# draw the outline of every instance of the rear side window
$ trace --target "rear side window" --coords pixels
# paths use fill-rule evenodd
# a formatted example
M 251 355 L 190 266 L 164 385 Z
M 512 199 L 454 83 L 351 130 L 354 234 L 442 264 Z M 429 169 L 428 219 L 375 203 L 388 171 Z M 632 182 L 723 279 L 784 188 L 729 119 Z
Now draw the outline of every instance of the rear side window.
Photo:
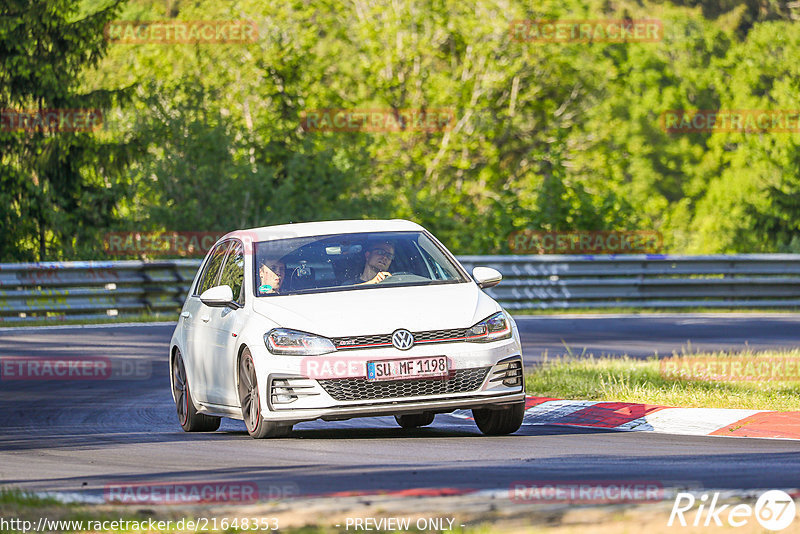
M 212 252 L 202 274 L 197 287 L 196 295 L 200 295 L 206 290 L 217 285 L 216 283 L 225 254 L 231 242 L 223 242 L 216 246 Z
M 242 288 L 244 277 L 244 258 L 243 247 L 241 243 L 235 242 L 230 251 L 223 267 L 220 280 L 219 285 L 227 285 L 232 288 L 233 300 L 240 304 L 243 304 L 243 300 Z

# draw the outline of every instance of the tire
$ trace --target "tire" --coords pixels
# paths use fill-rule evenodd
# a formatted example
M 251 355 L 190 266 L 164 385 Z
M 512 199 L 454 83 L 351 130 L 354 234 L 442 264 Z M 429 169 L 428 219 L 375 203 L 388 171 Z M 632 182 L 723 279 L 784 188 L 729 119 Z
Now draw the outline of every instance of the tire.
M 399 415 L 395 415 L 395 419 L 400 426 L 407 429 L 421 427 L 429 425 L 434 421 L 435 413 L 426 412 L 419 414 Z
M 254 362 L 249 348 L 245 348 L 239 360 L 239 370 L 238 389 L 243 418 L 250 436 L 256 439 L 261 439 L 271 437 L 284 437 L 291 433 L 292 425 L 281 424 L 265 421 L 261 413 L 260 396 Z
M 180 350 L 176 350 L 172 365 L 172 369 L 173 397 L 175 401 L 179 423 L 185 432 L 211 432 L 216 431 L 219 427 L 221 422 L 221 418 L 198 413 L 192 399 L 186 374 L 185 367 Z
M 501 435 L 510 434 L 517 431 L 521 426 L 524 417 L 525 409 L 525 401 L 500 409 L 472 409 L 473 417 L 480 431 L 486 435 Z

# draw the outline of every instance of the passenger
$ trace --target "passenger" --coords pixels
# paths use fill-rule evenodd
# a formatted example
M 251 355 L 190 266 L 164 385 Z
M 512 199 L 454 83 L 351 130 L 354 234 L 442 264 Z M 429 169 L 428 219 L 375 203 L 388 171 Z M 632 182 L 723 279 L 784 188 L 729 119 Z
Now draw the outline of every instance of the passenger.
M 280 286 L 285 274 L 285 263 L 279 260 L 275 261 L 268 261 L 262 264 L 259 270 L 260 285 L 258 288 L 258 294 L 263 295 L 275 293 L 279 293 Z

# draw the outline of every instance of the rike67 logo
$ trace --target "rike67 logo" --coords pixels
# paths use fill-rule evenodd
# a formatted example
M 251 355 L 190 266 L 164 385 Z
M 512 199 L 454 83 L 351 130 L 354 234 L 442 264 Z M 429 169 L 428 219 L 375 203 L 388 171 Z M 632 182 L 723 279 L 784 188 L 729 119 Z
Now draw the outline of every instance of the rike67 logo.
M 695 494 L 682 492 L 677 494 L 667 525 L 672 527 L 676 523 L 684 528 L 689 525 L 686 515 L 694 517 L 691 526 L 723 526 L 725 522 L 732 527 L 740 527 L 750 524 L 753 518 L 764 528 L 771 531 L 781 531 L 792 524 L 796 515 L 796 505 L 791 496 L 782 490 L 770 490 L 760 495 L 754 507 L 746 503 L 732 504 L 719 504 L 720 493 L 716 492 L 711 495 L 705 493 L 696 498 Z

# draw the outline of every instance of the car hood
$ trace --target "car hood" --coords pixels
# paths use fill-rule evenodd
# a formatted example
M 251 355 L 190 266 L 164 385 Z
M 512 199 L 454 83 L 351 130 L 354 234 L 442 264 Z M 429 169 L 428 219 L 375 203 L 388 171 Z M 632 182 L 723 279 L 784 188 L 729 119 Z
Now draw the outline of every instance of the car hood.
M 460 283 L 427 286 L 374 288 L 313 294 L 255 298 L 254 311 L 282 327 L 300 330 L 328 337 L 336 337 L 390 333 L 399 328 L 419 331 L 469 327 L 502 308 L 473 283 Z

